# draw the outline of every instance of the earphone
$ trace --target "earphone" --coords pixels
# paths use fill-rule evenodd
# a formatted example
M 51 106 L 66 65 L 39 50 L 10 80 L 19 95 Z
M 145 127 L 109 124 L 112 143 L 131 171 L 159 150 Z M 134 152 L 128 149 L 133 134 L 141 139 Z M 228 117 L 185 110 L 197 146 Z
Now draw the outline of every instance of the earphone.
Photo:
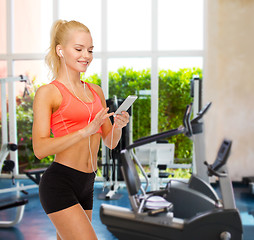
M 60 55 L 63 57 L 64 57 L 62 51 L 63 50 L 59 50 Z
M 62 50 L 59 50 L 60 55 L 63 57 L 64 62 L 66 70 L 67 76 L 67 78 L 74 94 L 77 99 L 87 108 L 90 116 L 89 117 L 88 124 L 90 123 L 93 111 L 93 101 L 91 101 L 91 100 L 88 96 L 85 90 L 85 93 L 88 99 L 92 104 L 92 108 L 91 112 L 89 108 L 86 104 L 86 103 L 81 100 L 77 95 L 73 87 L 69 77 L 68 69 L 66 64 L 65 59 L 63 55 Z M 89 138 L 89 150 L 91 161 L 93 171 L 96 176 L 96 173 L 94 169 L 92 154 L 91 150 L 90 135 Z M 68 133 L 68 130 L 65 125 L 65 127 Z M 85 84 L 84 86 L 84 91 L 85 89 Z
M 75 91 L 69 78 L 68 68 L 67 67 L 63 53 L 61 49 L 60 48 L 59 53 L 63 58 L 66 70 L 67 76 L 67 78 L 69 82 L 73 92 L 76 98 L 88 109 L 90 117 L 89 115 L 88 125 L 91 121 L 91 119 L 93 111 L 93 102 L 88 96 L 86 92 L 86 90 L 85 93 L 88 99 L 92 104 L 92 108 L 91 112 L 89 108 L 86 104 L 86 103 L 81 100 L 77 95 Z M 92 155 L 91 146 L 90 135 L 89 138 L 89 150 L 91 161 L 93 171 L 96 176 L 96 173 L 94 169 L 93 159 Z M 111 150 L 112 152 L 113 144 L 113 136 L 115 125 L 114 123 L 112 127 L 111 144 Z M 67 131 L 68 133 L 68 129 L 66 129 Z M 83 86 L 85 87 L 85 85 Z M 85 88 L 83 89 L 85 90 Z M 111 157 L 112 159 L 112 156 Z

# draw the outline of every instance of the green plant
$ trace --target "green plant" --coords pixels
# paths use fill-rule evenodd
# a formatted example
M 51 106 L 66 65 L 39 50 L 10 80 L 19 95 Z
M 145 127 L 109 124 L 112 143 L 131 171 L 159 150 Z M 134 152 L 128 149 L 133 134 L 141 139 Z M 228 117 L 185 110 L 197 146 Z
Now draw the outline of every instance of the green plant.
M 131 68 L 122 67 L 117 70 L 117 72 L 109 72 L 109 98 L 111 98 L 115 95 L 119 98 L 125 99 L 129 95 L 138 95 L 138 99 L 133 106 L 133 139 L 134 141 L 141 137 L 150 135 L 151 129 L 150 123 L 151 115 L 151 76 L 150 69 L 136 71 Z M 159 100 L 158 131 L 160 132 L 175 128 L 182 124 L 183 117 L 186 107 L 192 100 L 190 94 L 190 81 L 194 75 L 199 75 L 202 79 L 202 73 L 201 69 L 195 68 L 191 69 L 181 69 L 176 72 L 169 70 L 163 70 L 159 71 Z M 168 139 L 169 142 L 175 144 L 175 157 L 181 162 L 191 162 L 192 152 L 192 141 L 183 135 L 179 135 Z M 87 78 L 89 82 L 95 81 L 97 84 L 101 82 L 98 75 Z
M 183 123 L 182 121 L 187 104 L 191 103 L 192 99 L 190 95 L 190 81 L 194 75 L 199 75 L 202 79 L 202 73 L 201 69 L 197 68 L 189 69 L 181 69 L 176 72 L 169 70 L 161 70 L 159 73 L 159 122 L 158 127 L 160 132 L 167 130 L 176 128 Z M 175 143 L 175 158 L 181 159 L 185 159 L 185 162 L 190 160 L 192 156 L 192 141 L 183 135 L 179 135 L 168 139 L 170 143 Z
M 136 71 L 131 68 L 122 67 L 115 72 L 109 72 L 109 99 L 115 95 L 119 98 L 125 99 L 129 95 L 138 95 L 138 99 L 133 106 L 133 139 L 134 141 L 141 137 L 150 135 L 151 129 L 150 122 L 151 114 L 151 74 L 150 69 Z M 192 69 L 181 69 L 176 72 L 169 70 L 163 70 L 159 71 L 159 103 L 158 128 L 159 132 L 178 127 L 182 122 L 183 115 L 186 107 L 192 100 L 190 96 L 190 80 L 192 76 L 198 74 L 202 79 L 202 73 L 201 69 L 194 68 Z M 49 156 L 39 161 L 33 154 L 32 141 L 32 130 L 33 118 L 32 105 L 35 93 L 39 86 L 36 82 L 34 77 L 29 88 L 30 95 L 23 97 L 17 97 L 17 117 L 18 139 L 18 144 L 23 146 L 19 153 L 19 159 L 20 163 L 28 163 L 29 168 L 39 164 L 49 164 L 54 160 L 54 156 Z M 188 138 L 183 135 L 179 135 L 168 139 L 168 141 L 175 144 L 175 156 L 178 162 L 183 162 L 187 163 L 191 162 L 192 152 L 192 143 Z M 81 79 L 85 81 L 94 83 L 100 85 L 101 81 L 99 74 L 95 74 L 87 78 L 81 73 Z M 101 158 L 101 153 L 98 157 Z
M 167 169 L 166 172 L 167 172 L 172 175 L 169 175 L 170 179 L 171 177 L 178 178 L 184 178 L 189 179 L 191 176 L 191 170 L 189 169 L 184 169 L 181 168 L 177 169 Z

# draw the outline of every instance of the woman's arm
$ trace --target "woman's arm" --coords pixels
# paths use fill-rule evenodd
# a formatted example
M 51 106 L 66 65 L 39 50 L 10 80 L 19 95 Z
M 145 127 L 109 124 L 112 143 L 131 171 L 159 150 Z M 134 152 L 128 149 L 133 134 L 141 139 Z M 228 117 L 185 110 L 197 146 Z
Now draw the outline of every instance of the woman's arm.
M 104 135 L 103 140 L 106 146 L 111 149 L 115 148 L 118 144 L 119 140 L 121 139 L 122 133 L 122 128 L 126 126 L 129 121 L 129 116 L 128 112 L 122 112 L 122 115 L 118 115 L 115 117 L 114 118 L 114 122 L 113 126 L 109 132 L 108 130 L 108 133 Z M 103 124 L 102 128 L 104 126 Z
M 113 127 L 109 118 L 105 119 L 105 120 L 102 126 L 102 138 L 104 143 L 107 147 L 111 149 L 115 148 L 118 144 L 119 140 L 121 139 L 122 133 L 122 128 L 126 126 L 129 121 L 129 114 L 126 112 L 121 112 L 123 113 L 122 115 L 118 115 L 115 117 L 114 118 L 114 125 Z M 93 84 L 93 86 L 95 90 L 101 99 L 102 105 L 105 109 L 107 106 L 106 107 L 106 102 L 102 89 L 97 85 Z M 113 136 L 113 140 L 112 139 Z
M 51 138 L 50 135 L 50 122 L 51 116 L 54 106 L 57 101 L 57 97 L 59 94 L 56 90 L 53 85 L 46 85 L 39 88 L 36 93 L 33 105 L 34 118 L 33 125 L 33 147 L 35 156 L 40 159 L 50 155 L 56 154 L 65 150 L 74 144 L 91 135 L 97 132 L 100 127 L 103 123 L 105 118 L 107 118 L 113 114 L 107 114 L 108 109 L 103 109 L 98 113 L 93 121 L 87 126 L 83 129 L 80 130 L 61 137 Z

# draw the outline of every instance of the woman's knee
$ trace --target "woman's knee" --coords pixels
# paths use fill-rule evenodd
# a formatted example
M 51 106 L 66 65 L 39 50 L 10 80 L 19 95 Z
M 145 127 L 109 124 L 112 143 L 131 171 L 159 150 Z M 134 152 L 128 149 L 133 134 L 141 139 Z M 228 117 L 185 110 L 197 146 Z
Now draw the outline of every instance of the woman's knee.
M 89 218 L 86 213 L 83 209 L 79 204 L 77 204 L 73 206 L 68 208 L 48 215 L 51 220 L 55 226 L 59 235 L 60 236 L 62 240 L 77 239 L 77 240 L 82 239 L 86 239 L 97 240 L 97 238 Z

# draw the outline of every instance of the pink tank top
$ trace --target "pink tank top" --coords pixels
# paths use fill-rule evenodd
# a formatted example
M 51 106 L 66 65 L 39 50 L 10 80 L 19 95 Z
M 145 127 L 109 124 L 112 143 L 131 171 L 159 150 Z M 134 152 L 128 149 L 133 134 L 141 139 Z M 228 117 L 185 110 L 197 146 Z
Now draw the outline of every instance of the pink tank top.
M 93 102 L 83 102 L 76 97 L 66 88 L 64 84 L 56 80 L 55 80 L 50 83 L 55 85 L 59 90 L 62 96 L 62 101 L 59 107 L 56 112 L 51 115 L 51 130 L 55 137 L 60 137 L 79 130 L 87 126 L 90 116 L 91 112 L 91 122 L 96 115 L 103 107 L 100 98 L 94 89 L 87 83 L 85 83 L 92 93 L 94 98 Z M 101 127 L 98 131 L 98 133 L 102 133 Z

